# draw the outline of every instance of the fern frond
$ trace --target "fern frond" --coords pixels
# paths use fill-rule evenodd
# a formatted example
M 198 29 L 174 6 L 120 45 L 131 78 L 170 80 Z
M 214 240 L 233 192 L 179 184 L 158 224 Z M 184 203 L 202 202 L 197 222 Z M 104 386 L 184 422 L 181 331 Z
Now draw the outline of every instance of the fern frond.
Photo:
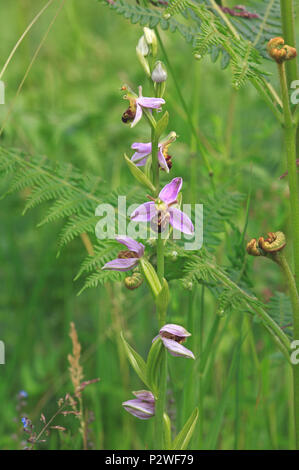
M 103 265 L 112 259 L 116 258 L 119 251 L 119 245 L 114 241 L 108 240 L 103 241 L 98 241 L 98 244 L 94 248 L 94 255 L 88 255 L 85 259 L 81 265 L 80 269 L 75 278 L 76 281 L 83 273 L 89 273 L 95 270 L 102 269 Z
M 78 295 L 79 295 L 87 289 L 90 288 L 94 288 L 104 284 L 108 282 L 117 282 L 121 281 L 126 277 L 126 273 L 122 272 L 114 271 L 104 271 L 98 270 L 100 271 L 95 272 L 88 277 L 83 287 L 79 292 Z
M 170 0 L 169 3 L 168 7 L 165 9 L 163 17 L 166 18 L 175 14 L 183 13 L 189 5 L 188 0 Z
M 214 195 L 208 197 L 207 200 L 203 201 L 204 222 L 204 236 L 203 245 L 208 248 L 209 251 L 213 251 L 214 248 L 219 245 L 221 240 L 219 236 L 220 234 L 225 232 L 225 225 L 226 223 L 230 224 L 233 219 L 242 206 L 245 196 L 243 194 L 236 192 L 231 192 L 222 188 L 216 191 Z
M 285 330 L 286 333 L 291 334 L 291 329 L 293 322 L 293 318 L 291 302 L 290 298 L 285 294 L 280 292 L 276 292 L 271 298 L 267 306 L 267 310 L 269 314 L 278 325 Z
M 112 3 L 105 2 L 105 6 L 106 4 L 118 14 L 122 15 L 127 19 L 128 19 L 134 24 L 138 23 L 143 26 L 147 25 L 148 27 L 153 28 L 159 25 L 165 30 L 169 29 L 172 33 L 178 31 L 188 43 L 193 43 L 198 27 L 197 25 L 193 25 L 189 26 L 176 20 L 172 17 L 168 18 L 164 16 L 164 11 L 157 8 L 154 9 L 135 4 L 131 4 L 124 0 L 117 0 Z
M 94 234 L 95 228 L 98 221 L 98 217 L 91 215 L 85 215 L 80 213 L 74 216 L 69 220 L 60 233 L 58 241 L 58 247 L 60 251 L 65 245 L 69 243 L 75 238 L 83 233 L 89 233 Z
M 95 216 L 95 210 L 98 205 L 104 202 L 113 205 L 117 214 L 118 199 L 119 195 L 126 195 L 128 204 L 142 202 L 145 198 L 144 192 L 138 187 L 122 188 L 111 192 L 100 178 L 92 175 L 82 174 L 79 170 L 68 164 L 53 164 L 43 156 L 29 156 L 17 150 L 0 147 L 0 171 L 3 176 L 11 173 L 10 186 L 6 194 L 22 190 L 26 188 L 27 202 L 23 213 L 45 202 L 50 204 L 47 214 L 39 224 L 39 226 L 64 218 L 66 222 L 62 229 L 58 241 L 59 252 L 67 244 L 83 233 L 89 233 L 94 245 L 95 259 L 87 261 L 87 265 L 82 265 L 80 273 L 94 269 L 96 272 L 94 277 L 88 279 L 86 287 L 95 286 L 106 280 L 117 280 L 121 278 L 117 274 L 97 273 L 105 263 L 117 255 L 118 247 L 113 246 L 109 240 L 104 240 L 100 242 L 96 239 L 94 231 L 99 218 Z

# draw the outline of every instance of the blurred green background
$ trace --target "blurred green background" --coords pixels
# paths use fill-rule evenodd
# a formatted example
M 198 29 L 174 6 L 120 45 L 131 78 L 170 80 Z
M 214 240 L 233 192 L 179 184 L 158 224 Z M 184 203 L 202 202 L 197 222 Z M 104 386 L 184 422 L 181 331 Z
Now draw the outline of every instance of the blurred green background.
M 150 448 L 154 431 L 152 422 L 140 422 L 122 410 L 121 402 L 132 398 L 131 390 L 143 388 L 124 357 L 119 340 L 120 330 L 144 357 L 157 327 L 152 299 L 144 286 L 132 292 L 117 284 L 88 290 L 78 297 L 82 282 L 73 280 L 85 255 L 84 247 L 79 239 L 68 245 L 58 258 L 56 242 L 61 222 L 36 228 L 48 206 L 43 205 L 22 216 L 26 190 L 1 200 L 0 261 L 0 338 L 6 344 L 6 364 L 0 367 L 0 449 L 21 449 L 24 435 L 20 418 L 27 415 L 39 431 L 41 427 L 40 413 L 50 418 L 57 410 L 57 400 L 73 388 L 69 378 L 67 356 L 71 350 L 69 335 L 70 321 L 75 322 L 83 352 L 82 363 L 86 380 L 100 376 L 101 381 L 87 388 L 84 393 L 85 407 L 95 415 L 90 424 L 90 446 L 99 449 Z M 6 123 L 1 145 L 20 148 L 29 153 L 46 155 L 50 160 L 69 162 L 84 171 L 99 175 L 114 188 L 133 181 L 121 157 L 133 142 L 148 139 L 148 129 L 143 123 L 131 130 L 120 121 L 126 106 L 120 89 L 123 84 L 148 86 L 134 50 L 143 28 L 131 24 L 96 0 L 67 0 L 32 68 L 20 94 L 13 104 L 17 89 L 58 5 L 56 0 L 42 16 L 22 43 L 3 77 L 6 85 L 6 105 L 0 107 L 1 124 Z M 160 32 L 186 102 L 197 115 L 197 126 L 217 150 L 217 157 L 212 157 L 216 184 L 247 195 L 252 187 L 252 195 L 246 239 L 280 229 L 288 232 L 288 193 L 286 181 L 278 178 L 285 170 L 280 130 L 271 113 L 249 84 L 237 93 L 232 91 L 229 70 L 223 70 L 207 58 L 199 62 L 193 59 L 191 48 L 178 33 Z M 193 443 L 194 448 L 243 449 L 287 449 L 294 445 L 291 416 L 290 371 L 260 325 L 254 325 L 252 342 L 248 337 L 241 346 L 236 372 L 227 388 L 227 378 L 233 348 L 239 344 L 243 320 L 241 313 L 221 318 L 220 335 L 216 337 L 213 360 L 203 397 L 205 414 L 201 419 L 203 441 Z M 171 149 L 174 165 L 171 176 L 184 176 L 184 201 L 200 201 L 211 192 L 207 174 L 200 158 L 190 165 L 190 132 L 171 76 L 168 81 L 166 97 L 170 118 L 169 128 L 175 130 L 180 137 Z M 2 66 L 19 37 L 42 6 L 39 0 L 0 0 L 0 62 Z M 279 271 L 267 261 L 249 260 L 250 273 L 255 292 L 266 302 L 274 291 L 286 291 Z M 76 418 L 60 416 L 54 423 L 67 427 L 65 434 L 54 430 L 39 448 L 54 449 L 78 449 L 82 447 Z M 194 297 L 174 281 L 170 309 L 170 321 L 186 324 L 187 307 Z M 173 369 L 174 397 L 169 397 L 179 403 L 189 379 L 187 361 L 183 358 Z M 213 320 L 215 309 L 212 297 L 207 293 L 204 306 L 204 339 Z M 228 237 L 218 249 L 217 256 L 224 264 L 233 252 L 233 241 Z M 244 227 L 246 199 L 234 223 L 240 231 Z M 17 395 L 21 389 L 28 393 L 27 405 L 19 411 Z M 213 425 L 220 412 L 221 418 L 215 444 L 213 440 Z M 236 105 L 230 135 L 228 112 Z M 265 67 L 274 75 L 275 67 L 265 59 Z M 1 194 L 6 190 L 7 182 L 1 180 Z M 176 422 L 179 428 L 182 418 L 179 411 Z M 12 102 L 13 108 L 8 120 L 7 113 Z M 270 79 L 277 88 L 276 76 Z

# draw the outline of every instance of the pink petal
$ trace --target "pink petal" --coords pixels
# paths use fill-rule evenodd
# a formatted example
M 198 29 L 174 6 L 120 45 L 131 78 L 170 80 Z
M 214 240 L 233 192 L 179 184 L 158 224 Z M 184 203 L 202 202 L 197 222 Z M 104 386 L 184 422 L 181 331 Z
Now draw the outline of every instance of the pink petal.
M 151 153 L 151 150 L 152 146 L 151 142 L 147 143 L 136 142 L 132 144 L 131 148 L 139 153 L 143 153 L 146 155 Z
M 153 403 L 146 402 L 139 399 L 133 399 L 122 403 L 122 404 L 126 411 L 130 413 L 134 416 L 140 419 L 148 419 L 154 416 L 155 410 L 155 404 Z
M 141 97 L 136 100 L 136 101 L 140 106 L 152 109 L 159 109 L 164 103 L 165 105 L 165 100 L 161 98 L 142 97 Z
M 193 352 L 189 350 L 179 343 L 173 340 L 165 338 L 162 337 L 163 344 L 170 353 L 172 355 L 176 357 L 182 357 L 195 359 Z
M 136 166 L 144 166 L 146 163 L 149 156 L 149 154 L 144 154 L 136 152 L 135 152 L 131 158 L 131 162 L 132 160 L 134 162 Z
M 151 220 L 155 215 L 157 211 L 156 212 L 155 202 L 151 201 L 140 205 L 131 215 L 130 218 L 135 221 L 140 222 L 146 222 Z
M 136 112 L 135 117 L 132 123 L 131 124 L 131 128 L 133 128 L 140 120 L 142 116 L 142 109 L 141 107 L 137 102 L 136 100 Z
M 138 263 L 139 262 L 139 258 L 126 258 L 124 259 L 118 258 L 116 259 L 111 261 L 105 264 L 102 268 L 102 270 L 107 270 L 124 271 L 128 271 L 135 267 Z
M 183 338 L 185 338 L 191 336 L 191 333 L 190 333 L 183 327 L 179 325 L 173 324 L 166 324 L 161 328 L 159 333 L 163 336 L 163 332 Z
M 139 399 L 143 401 L 151 403 L 155 403 L 155 399 L 153 393 L 147 390 L 141 390 L 139 391 L 133 391 L 132 393 Z
M 131 238 L 127 236 L 120 236 L 116 237 L 116 239 L 118 242 L 126 246 L 128 249 L 129 250 L 137 253 L 139 257 L 143 256 L 144 252 L 144 245 Z
M 194 233 L 194 227 L 191 220 L 190 220 L 188 216 L 178 209 L 176 208 L 170 207 L 168 211 L 169 211 L 170 217 L 170 224 L 176 229 L 186 234 L 191 235 Z
M 135 162 L 136 166 L 143 166 L 146 164 L 147 158 L 142 158 L 144 157 L 148 157 L 151 153 L 152 146 L 151 142 L 147 143 L 133 143 L 131 147 L 132 149 L 137 150 L 133 155 L 131 158 L 131 161 Z
M 183 180 L 179 177 L 175 178 L 171 181 L 171 182 L 164 186 L 159 195 L 160 199 L 167 204 L 169 204 L 177 200 L 177 197 L 182 187 Z

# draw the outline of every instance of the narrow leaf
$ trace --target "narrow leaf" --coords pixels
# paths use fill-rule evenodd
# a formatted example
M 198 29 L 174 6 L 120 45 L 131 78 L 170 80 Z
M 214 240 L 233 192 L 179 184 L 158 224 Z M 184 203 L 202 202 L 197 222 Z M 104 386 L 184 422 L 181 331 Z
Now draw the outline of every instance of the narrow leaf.
M 142 185 L 148 187 L 152 192 L 156 191 L 154 186 L 146 175 L 128 158 L 126 154 L 125 153 L 124 157 L 127 164 L 132 174 Z
M 128 358 L 133 368 L 137 374 L 144 384 L 148 386 L 146 378 L 146 364 L 142 357 L 130 346 L 124 338 L 123 334 L 121 332 L 121 338 Z
M 143 273 L 154 296 L 156 298 L 160 292 L 162 288 L 162 287 L 156 272 L 154 268 L 150 262 L 144 258 L 140 258 L 140 264 Z
M 198 412 L 198 408 L 195 408 L 191 415 L 180 432 L 176 437 L 173 443 L 173 450 L 184 450 L 186 449 L 194 431 L 195 427 L 198 417 L 199 413 Z
M 163 278 L 161 291 L 159 293 L 156 298 L 156 303 L 158 312 L 161 314 L 166 313 L 169 302 L 170 297 L 168 284 L 165 278 Z
M 146 365 L 146 379 L 150 389 L 151 389 L 156 397 L 158 393 L 158 388 L 157 384 L 160 371 L 161 355 L 163 348 L 162 342 L 160 338 L 158 338 L 153 342 L 148 355 Z
M 162 117 L 157 123 L 156 132 L 157 140 L 160 137 L 167 127 L 169 119 L 169 114 L 167 110 Z

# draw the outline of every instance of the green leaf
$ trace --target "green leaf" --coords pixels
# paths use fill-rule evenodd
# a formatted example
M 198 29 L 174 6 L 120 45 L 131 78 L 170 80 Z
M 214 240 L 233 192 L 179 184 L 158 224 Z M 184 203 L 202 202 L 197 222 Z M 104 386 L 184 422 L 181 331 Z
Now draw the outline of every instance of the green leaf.
M 153 294 L 154 297 L 156 298 L 160 292 L 162 288 L 162 287 L 156 272 L 154 268 L 149 261 L 144 258 L 140 258 L 140 265 L 143 273 Z
M 169 303 L 169 299 L 170 297 L 168 284 L 165 278 L 163 278 L 161 291 L 159 293 L 156 298 L 156 303 L 158 312 L 164 314 L 167 310 L 167 308 Z
M 146 366 L 146 379 L 150 389 L 157 398 L 158 392 L 158 381 L 160 370 L 161 357 L 162 357 L 161 353 L 163 350 L 163 345 L 161 339 L 157 338 L 153 343 L 148 354 Z
M 156 132 L 157 139 L 159 139 L 167 127 L 168 126 L 169 118 L 169 114 L 167 110 L 162 117 L 157 123 Z
M 124 347 L 125 351 L 130 362 L 133 368 L 139 377 L 146 386 L 148 386 L 147 380 L 146 377 L 146 364 L 142 357 L 132 348 L 124 338 L 123 333 L 121 333 L 121 337 Z
M 138 181 L 143 185 L 149 188 L 151 192 L 155 192 L 155 187 L 149 179 L 142 170 L 141 170 L 128 158 L 126 154 L 125 153 L 124 157 L 129 168 L 132 174 L 136 179 Z
M 163 415 L 163 426 L 164 444 L 164 449 L 167 450 L 171 450 L 171 444 L 172 440 L 171 439 L 171 422 L 169 417 L 165 412 Z
M 175 450 L 184 450 L 186 449 L 194 431 L 195 427 L 198 417 L 199 413 L 198 412 L 198 408 L 195 408 L 191 415 L 180 432 L 176 437 L 173 443 L 173 445 L 172 449 Z

